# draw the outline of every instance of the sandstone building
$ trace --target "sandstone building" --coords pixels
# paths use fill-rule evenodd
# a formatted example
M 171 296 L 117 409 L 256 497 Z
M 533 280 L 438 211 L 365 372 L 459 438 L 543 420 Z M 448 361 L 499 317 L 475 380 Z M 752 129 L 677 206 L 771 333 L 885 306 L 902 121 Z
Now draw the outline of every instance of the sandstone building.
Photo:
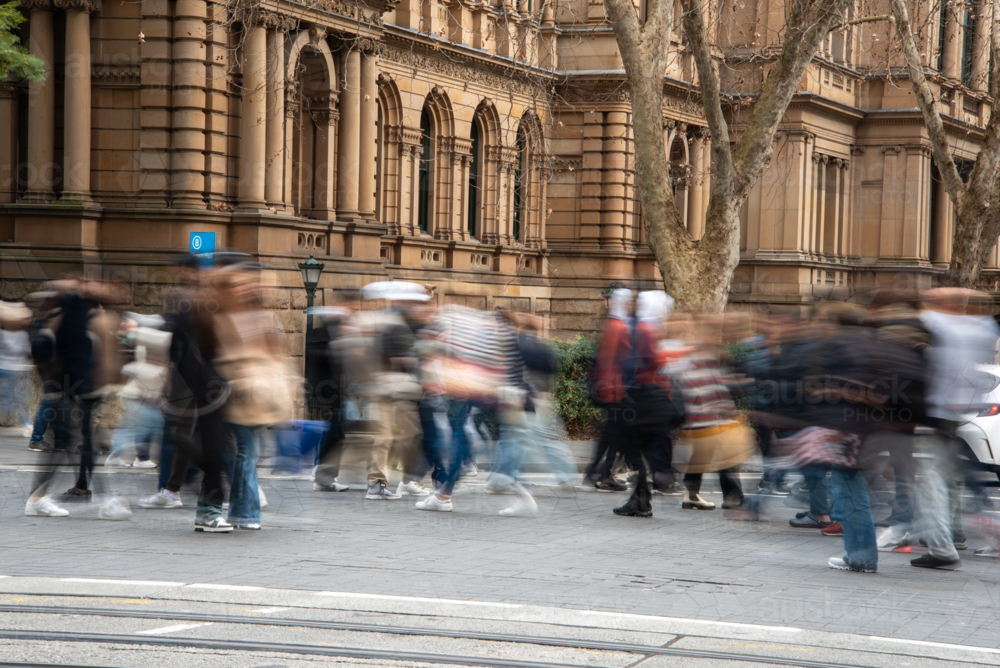
M 101 275 L 127 282 L 131 307 L 157 308 L 165 282 L 167 257 L 188 249 L 192 232 L 214 233 L 217 246 L 253 251 L 271 268 L 270 306 L 283 311 L 287 327 L 299 332 L 304 295 L 296 264 L 312 253 L 326 265 L 322 296 L 389 276 L 435 285 L 439 300 L 487 308 L 499 305 L 551 314 L 555 330 L 589 330 L 603 307 L 602 293 L 613 283 L 653 288 L 659 272 L 646 245 L 634 177 L 629 93 L 601 0 L 230 0 L 20 0 L 27 18 L 21 40 L 46 62 L 50 75 L 42 84 L 0 83 L 0 237 L 4 299 L 16 298 L 65 271 Z M 935 170 L 923 123 L 884 24 L 870 23 L 832 33 L 788 111 L 770 164 L 743 211 L 742 260 L 732 287 L 731 304 L 742 309 L 759 302 L 800 301 L 835 287 L 853 290 L 900 280 L 928 286 L 949 260 L 952 209 Z M 989 112 L 987 19 L 927 14 L 921 40 L 931 69 L 940 70 L 943 109 L 960 158 L 971 165 Z M 668 147 L 677 202 L 696 238 L 703 229 L 712 169 L 692 61 L 678 29 L 670 46 L 676 56 L 665 86 L 663 141 Z M 720 54 L 766 50 L 783 14 L 780 0 L 737 3 L 712 18 Z M 996 256 L 985 281 L 997 280 Z

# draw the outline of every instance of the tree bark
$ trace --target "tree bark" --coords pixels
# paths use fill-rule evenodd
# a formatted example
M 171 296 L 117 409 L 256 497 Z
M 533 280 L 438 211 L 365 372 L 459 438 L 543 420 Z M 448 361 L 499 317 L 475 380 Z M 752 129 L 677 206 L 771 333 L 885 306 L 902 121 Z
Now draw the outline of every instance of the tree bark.
M 834 23 L 842 23 L 849 0 L 789 0 L 787 22 L 779 54 L 766 79 L 745 128 L 734 149 L 731 144 L 712 47 L 709 42 L 701 0 L 682 0 L 684 30 L 695 62 L 710 137 L 714 177 L 708 205 L 704 235 L 697 243 L 689 234 L 674 205 L 665 146 L 662 140 L 663 92 L 673 17 L 673 0 L 649 0 L 646 21 L 640 21 L 633 0 L 603 0 L 613 27 L 631 90 L 636 151 L 637 184 L 649 240 L 668 291 L 675 297 L 679 308 L 691 311 L 720 312 L 725 308 L 733 273 L 739 261 L 739 213 L 770 156 L 776 130 L 799 87 L 810 61 Z
M 1000 85 L 992 101 L 992 113 L 986 129 L 985 138 L 967 182 L 963 182 L 955 164 L 946 129 L 930 85 L 924 73 L 924 68 L 913 33 L 905 0 L 892 0 L 892 6 L 912 87 L 925 121 L 935 160 L 946 190 L 956 209 L 956 220 L 951 263 L 942 281 L 945 285 L 972 288 L 977 284 L 984 265 L 1000 233 L 1000 195 L 998 191 L 997 176 L 1000 163 Z M 991 47 L 996 54 L 999 46 L 997 31 L 994 22 L 991 26 Z

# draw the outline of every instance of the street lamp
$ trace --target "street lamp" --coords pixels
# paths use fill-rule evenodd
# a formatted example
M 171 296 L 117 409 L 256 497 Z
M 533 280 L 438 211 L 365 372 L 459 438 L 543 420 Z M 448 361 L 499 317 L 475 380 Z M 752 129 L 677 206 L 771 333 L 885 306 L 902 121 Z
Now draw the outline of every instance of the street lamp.
M 308 260 L 298 264 L 307 294 L 305 357 L 304 373 L 308 387 L 307 405 L 311 406 L 312 380 L 310 373 L 311 369 L 313 330 L 313 318 L 314 298 L 321 274 L 325 265 L 316 261 L 311 253 Z M 307 419 L 311 416 L 307 415 Z

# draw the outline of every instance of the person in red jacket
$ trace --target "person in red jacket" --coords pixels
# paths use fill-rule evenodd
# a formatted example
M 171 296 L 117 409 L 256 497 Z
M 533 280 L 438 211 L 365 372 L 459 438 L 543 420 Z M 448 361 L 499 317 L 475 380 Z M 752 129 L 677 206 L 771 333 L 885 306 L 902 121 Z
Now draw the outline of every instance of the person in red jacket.
M 608 318 L 605 322 L 595 361 L 591 397 L 594 403 L 606 410 L 607 415 L 594 457 L 586 472 L 586 478 L 592 481 L 600 492 L 622 491 L 626 488 L 612 479 L 611 470 L 618 452 L 618 427 L 614 418 L 617 406 L 625 396 L 624 366 L 631 353 L 631 318 L 633 306 L 631 290 L 620 288 L 610 294 Z

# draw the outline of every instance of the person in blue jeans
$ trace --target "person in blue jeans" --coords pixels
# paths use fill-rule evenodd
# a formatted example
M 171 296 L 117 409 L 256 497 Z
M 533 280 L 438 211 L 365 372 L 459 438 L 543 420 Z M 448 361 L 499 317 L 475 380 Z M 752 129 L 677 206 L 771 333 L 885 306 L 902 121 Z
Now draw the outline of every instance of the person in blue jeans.
M 256 467 L 259 455 L 259 429 L 251 426 L 229 423 L 228 427 L 236 442 L 236 451 L 226 448 L 227 470 L 231 486 L 230 495 L 228 521 L 238 528 L 247 530 L 260 529 L 261 513 L 260 495 Z
M 878 556 L 874 523 L 871 510 L 869 491 L 865 477 L 861 471 L 848 469 L 832 469 L 830 477 L 833 493 L 833 505 L 831 516 L 843 526 L 843 540 L 846 553 L 843 558 L 831 558 L 828 563 L 833 568 L 863 572 L 876 572 L 878 563 Z
M 472 454 L 469 442 L 464 430 L 465 422 L 474 403 L 467 401 L 452 401 L 448 411 L 450 431 L 450 453 L 446 460 L 447 464 L 437 492 L 414 504 L 417 509 L 435 511 L 451 512 L 453 508 L 451 497 L 456 483 L 465 462 L 472 459 Z M 437 448 L 438 452 L 442 452 L 442 444 L 440 440 Z M 439 438 L 443 440 L 443 434 L 439 434 Z

